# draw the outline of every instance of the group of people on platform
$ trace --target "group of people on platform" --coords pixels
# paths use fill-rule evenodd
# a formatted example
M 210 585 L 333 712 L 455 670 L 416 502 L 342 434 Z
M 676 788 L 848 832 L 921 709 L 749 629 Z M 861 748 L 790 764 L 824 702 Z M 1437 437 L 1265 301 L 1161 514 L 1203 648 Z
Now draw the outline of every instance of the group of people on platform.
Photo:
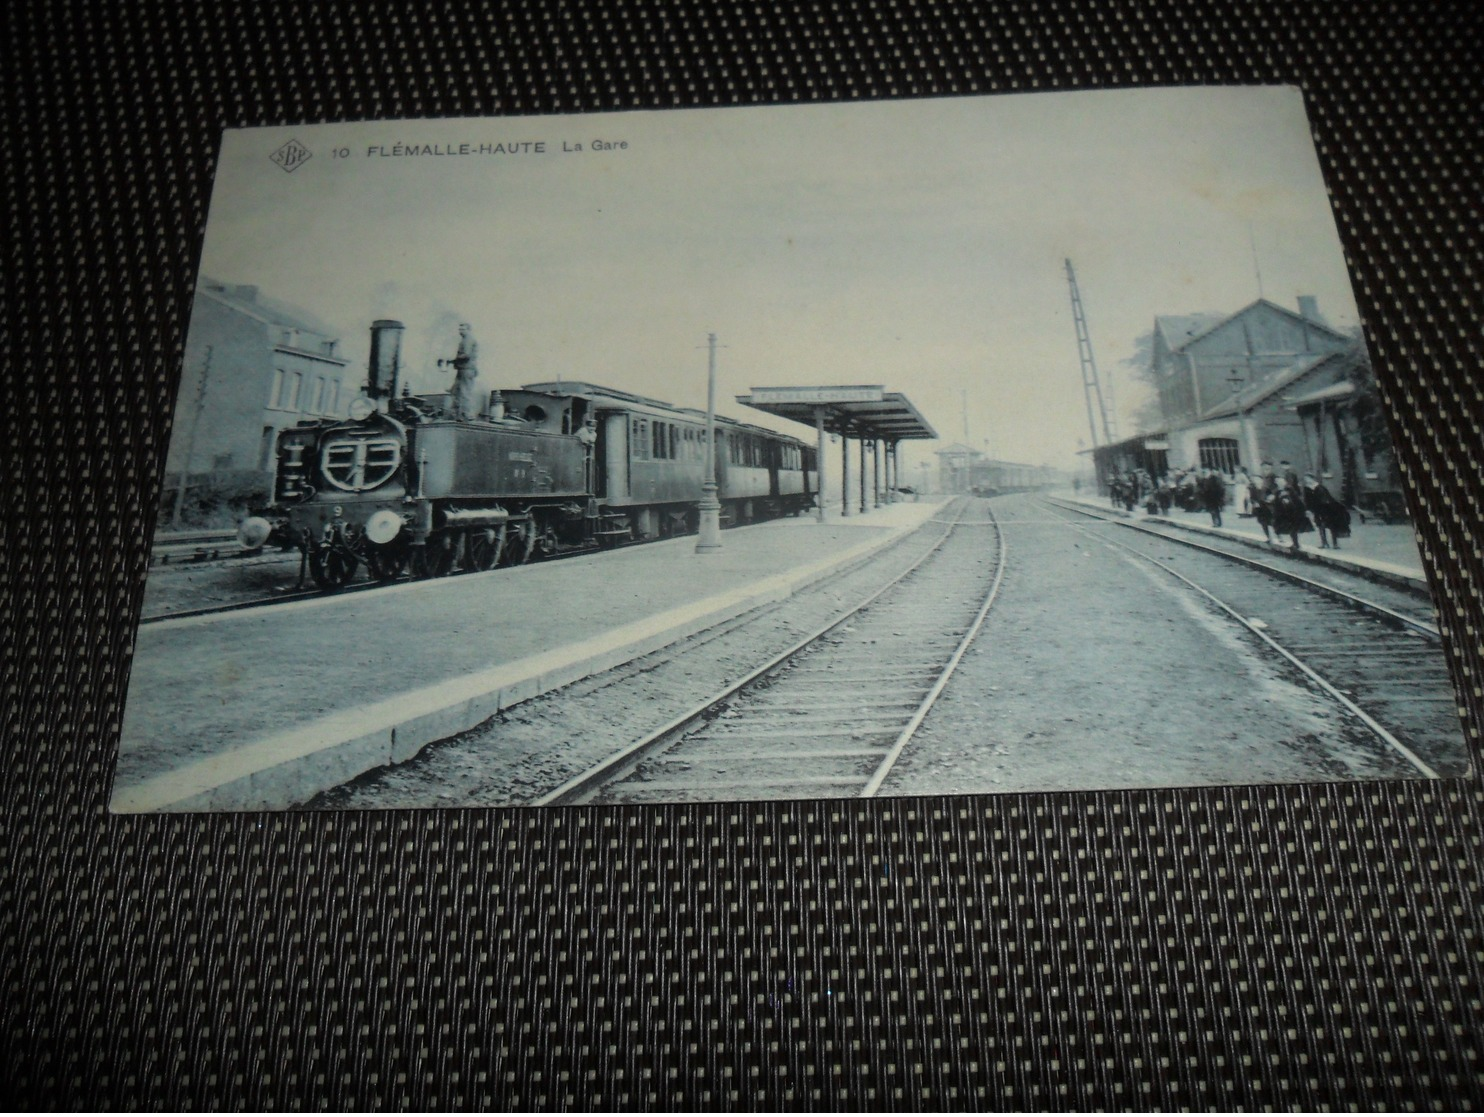
M 1144 469 L 1113 474 L 1108 485 L 1112 505 L 1131 511 L 1141 506 L 1149 514 L 1167 515 L 1173 509 L 1207 512 L 1214 527 L 1223 527 L 1222 511 L 1230 502 L 1236 505 L 1240 514 L 1255 519 L 1270 543 L 1287 536 L 1293 550 L 1299 549 L 1299 535 L 1317 530 L 1321 549 L 1338 549 L 1340 539 L 1350 537 L 1351 514 L 1344 502 L 1334 496 L 1315 475 L 1307 473 L 1300 478 L 1288 462 L 1263 461 L 1257 478 L 1239 466 L 1230 476 L 1214 468 L 1176 470 L 1155 482 Z

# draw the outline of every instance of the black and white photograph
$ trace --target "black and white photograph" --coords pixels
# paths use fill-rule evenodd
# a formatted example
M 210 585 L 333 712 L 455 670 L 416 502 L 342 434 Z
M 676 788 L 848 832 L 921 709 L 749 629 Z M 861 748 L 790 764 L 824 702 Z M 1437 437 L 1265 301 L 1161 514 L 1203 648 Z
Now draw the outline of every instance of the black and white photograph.
M 657 803 L 924 796 L 1462 777 L 1470 770 L 1458 707 L 1386 412 L 1407 370 L 1378 367 L 1369 352 L 1299 89 L 1252 86 L 1048 93 L 851 103 L 231 129 L 223 135 L 189 320 L 110 805 L 118 813 Z

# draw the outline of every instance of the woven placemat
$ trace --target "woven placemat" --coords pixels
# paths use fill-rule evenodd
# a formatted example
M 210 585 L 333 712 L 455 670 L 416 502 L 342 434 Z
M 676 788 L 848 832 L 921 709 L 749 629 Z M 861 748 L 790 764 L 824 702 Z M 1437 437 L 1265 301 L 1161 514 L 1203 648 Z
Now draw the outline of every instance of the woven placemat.
M 1480 747 L 1484 376 L 1479 371 L 1480 21 L 1473 4 L 857 2 L 712 5 L 524 3 L 125 5 L 29 0 L 4 16 L 5 358 L 10 440 L 4 522 L 4 759 L 0 782 L 0 1101 L 57 1107 L 727 1107 L 968 1108 L 1470 1106 L 1482 1102 L 1480 780 L 754 806 L 110 818 L 105 809 L 216 145 L 223 127 L 343 120 L 840 100 L 1142 85 L 1291 83 L 1303 87 L 1374 357 L 1383 376 L 1463 699 L 1471 749 Z

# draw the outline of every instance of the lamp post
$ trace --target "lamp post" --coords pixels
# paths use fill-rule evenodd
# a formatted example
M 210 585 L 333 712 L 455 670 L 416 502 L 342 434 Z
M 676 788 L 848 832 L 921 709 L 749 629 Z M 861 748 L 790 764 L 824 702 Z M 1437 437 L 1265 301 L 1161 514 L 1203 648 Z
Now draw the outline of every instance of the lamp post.
M 1228 382 L 1232 387 L 1232 398 L 1237 407 L 1241 444 L 1239 448 L 1239 463 L 1243 462 L 1250 453 L 1255 463 L 1256 450 L 1251 441 L 1246 410 L 1238 400 L 1239 391 L 1246 381 L 1238 369 L 1233 368 L 1228 378 Z
M 719 517 L 720 509 L 716 479 L 715 433 L 716 334 L 708 333 L 708 387 L 706 421 L 705 460 L 701 499 L 699 503 L 699 526 L 696 553 L 703 554 L 721 550 Z

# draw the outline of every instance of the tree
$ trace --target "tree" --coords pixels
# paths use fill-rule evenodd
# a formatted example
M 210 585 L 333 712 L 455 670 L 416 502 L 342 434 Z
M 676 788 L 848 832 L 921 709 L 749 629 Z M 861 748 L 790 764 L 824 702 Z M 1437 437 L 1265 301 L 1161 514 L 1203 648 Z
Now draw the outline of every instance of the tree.
M 1145 433 L 1162 429 L 1164 424 L 1153 367 L 1154 333 L 1152 329 L 1134 338 L 1133 353 L 1117 362 L 1124 382 L 1138 386 L 1135 400 L 1125 396 L 1125 410 L 1131 420 L 1133 431 Z

